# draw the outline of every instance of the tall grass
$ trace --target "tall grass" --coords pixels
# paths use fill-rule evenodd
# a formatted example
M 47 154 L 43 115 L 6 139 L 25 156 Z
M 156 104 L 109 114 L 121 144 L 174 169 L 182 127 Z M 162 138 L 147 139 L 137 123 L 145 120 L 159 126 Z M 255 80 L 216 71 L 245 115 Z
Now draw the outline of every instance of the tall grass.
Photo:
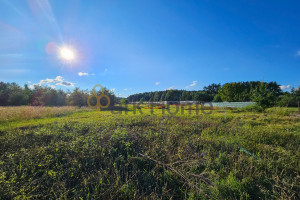
M 109 115 L 109 111 L 81 113 L 66 120 L 58 120 L 54 123 L 48 123 L 29 128 L 24 127 L 7 129 L 0 131 L 0 199 L 154 199 L 296 199 L 300 199 L 300 170 L 299 166 L 300 154 L 300 118 L 273 113 L 269 117 L 268 113 L 251 113 L 247 112 L 219 114 L 217 111 L 210 115 L 150 115 L 149 109 L 145 109 L 143 115 L 132 115 L 132 111 L 128 111 L 128 115 Z
M 16 107 L 0 107 L 0 122 L 12 121 L 17 120 L 25 120 L 37 118 L 50 117 L 56 117 L 79 111 L 86 111 L 89 109 L 85 107 L 84 108 L 80 108 L 71 106 L 57 107 L 47 107 L 27 106 L 18 106 Z

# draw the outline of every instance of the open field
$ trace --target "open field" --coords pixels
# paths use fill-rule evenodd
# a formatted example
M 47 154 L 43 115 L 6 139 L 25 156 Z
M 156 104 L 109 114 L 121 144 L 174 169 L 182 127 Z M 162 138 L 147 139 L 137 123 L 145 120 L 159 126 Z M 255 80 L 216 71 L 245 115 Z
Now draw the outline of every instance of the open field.
M 57 117 L 72 113 L 74 112 L 85 111 L 89 110 L 89 108 L 81 108 L 81 109 L 74 107 L 70 106 L 56 107 L 43 107 L 25 106 L 21 106 L 19 107 L 0 107 L 0 123 L 13 121 L 22 120 L 29 120 L 34 118 L 51 117 Z
M 141 115 L 138 110 L 135 115 L 131 107 L 125 112 L 112 114 L 110 110 L 98 112 L 94 110 L 71 108 L 65 108 L 60 111 L 54 110 L 59 108 L 32 108 L 21 107 L 10 108 L 0 107 L 0 199 L 50 199 L 173 199 L 300 199 L 300 117 L 295 114 L 298 109 L 272 108 L 262 113 L 250 112 L 240 109 L 227 110 L 213 109 L 211 114 L 204 114 L 201 110 L 197 116 L 193 107 L 190 115 L 187 110 L 174 115 L 162 114 L 162 109 L 155 108 L 152 115 L 148 106 L 143 106 Z M 36 111 L 34 109 L 44 109 L 44 112 Z M 29 115 L 27 112 L 38 113 Z M 176 109 L 172 106 L 171 111 Z

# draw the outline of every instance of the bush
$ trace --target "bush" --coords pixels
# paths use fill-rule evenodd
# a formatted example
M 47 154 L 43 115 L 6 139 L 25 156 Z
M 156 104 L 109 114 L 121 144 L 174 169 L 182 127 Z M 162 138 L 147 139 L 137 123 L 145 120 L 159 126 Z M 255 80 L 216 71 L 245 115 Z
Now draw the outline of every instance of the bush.
M 214 96 L 213 102 L 222 102 L 221 96 L 222 95 L 218 94 Z
M 243 108 L 241 108 L 241 111 L 254 112 L 263 112 L 265 109 L 257 104 L 251 104 L 253 105 L 249 105 Z
M 268 113 L 272 113 L 283 116 L 289 116 L 289 113 L 288 108 L 279 107 L 275 107 L 273 108 L 269 108 L 266 110 Z
M 128 99 L 123 98 L 123 99 L 120 100 L 120 102 L 123 106 L 124 105 L 128 104 Z
M 296 107 L 298 106 L 298 102 L 296 96 L 288 95 L 289 94 L 280 96 L 280 101 L 278 101 L 277 105 L 281 107 Z

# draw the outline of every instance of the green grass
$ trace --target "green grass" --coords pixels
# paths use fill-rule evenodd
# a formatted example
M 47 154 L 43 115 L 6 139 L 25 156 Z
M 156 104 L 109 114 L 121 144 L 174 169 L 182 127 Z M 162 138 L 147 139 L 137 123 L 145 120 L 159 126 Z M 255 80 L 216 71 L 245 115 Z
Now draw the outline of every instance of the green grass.
M 109 111 L 85 111 L 71 112 L 58 117 L 49 116 L 27 119 L 12 118 L 9 122 L 0 121 L 0 199 L 127 199 L 300 199 L 300 148 L 300 118 L 293 114 L 296 109 L 280 110 L 270 109 L 261 113 L 236 110 L 212 110 L 212 114 L 202 114 L 196 115 L 194 109 L 190 116 L 187 109 L 184 114 L 171 115 L 167 114 L 162 115 L 162 109 L 154 109 L 153 115 L 146 106 L 142 106 L 142 113 L 134 115 L 131 106 L 126 114 L 113 114 Z M 172 105 L 171 110 L 176 110 Z

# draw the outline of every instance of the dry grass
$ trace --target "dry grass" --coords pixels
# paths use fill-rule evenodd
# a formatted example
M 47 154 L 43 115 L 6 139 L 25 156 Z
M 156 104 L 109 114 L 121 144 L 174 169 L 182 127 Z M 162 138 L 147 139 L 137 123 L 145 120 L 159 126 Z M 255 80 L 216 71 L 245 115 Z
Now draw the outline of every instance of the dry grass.
M 49 117 L 60 116 L 79 111 L 85 111 L 89 109 L 90 108 L 83 107 L 85 108 L 80 108 L 71 106 L 57 107 L 46 107 L 26 106 L 20 106 L 16 107 L 0 107 L 0 122 L 12 121 L 17 120 L 27 120 L 35 118 Z

